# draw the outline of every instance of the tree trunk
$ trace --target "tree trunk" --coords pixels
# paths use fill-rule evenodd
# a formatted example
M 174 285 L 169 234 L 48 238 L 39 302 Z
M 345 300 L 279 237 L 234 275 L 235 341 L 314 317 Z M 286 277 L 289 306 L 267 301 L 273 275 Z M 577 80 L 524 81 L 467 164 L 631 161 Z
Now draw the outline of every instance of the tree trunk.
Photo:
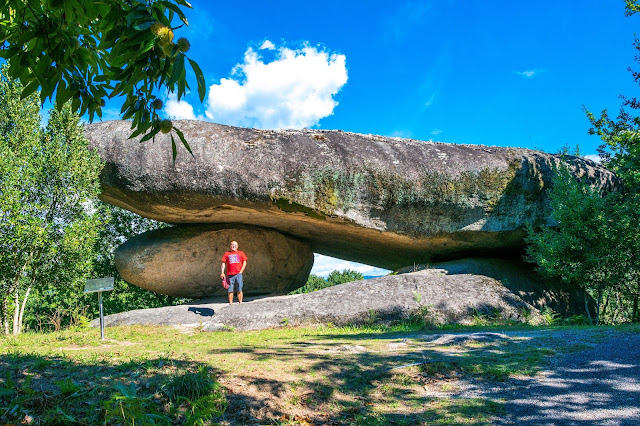
M 8 314 L 7 309 L 8 311 L 8 295 L 4 294 L 2 295 L 1 314 L 1 325 L 3 329 L 5 335 L 9 335 L 9 329 Z
M 612 296 L 610 296 L 605 299 L 604 304 L 602 310 L 602 312 L 603 318 L 606 314 L 607 310 L 611 297 Z M 612 319 L 611 322 L 614 322 L 615 314 L 615 308 L 614 310 L 614 314 Z
M 19 297 L 20 287 L 20 279 L 27 267 L 33 257 L 33 250 L 29 255 L 29 260 L 23 264 L 19 272 L 15 275 L 13 286 L 10 291 L 14 293 L 14 301 L 13 330 L 13 334 L 16 335 L 20 333 L 21 325 L 20 318 L 20 301 Z
M 599 325 L 600 315 L 600 311 L 602 299 L 602 293 L 600 290 L 598 293 L 597 305 L 596 314 L 596 325 Z
M 620 296 L 620 292 L 616 292 L 616 306 L 611 310 L 613 311 L 611 317 L 611 324 L 615 324 L 618 315 L 622 305 L 621 303 Z
M 633 322 L 637 322 L 640 320 L 638 311 L 639 305 L 639 295 L 635 295 L 633 301 L 632 321 Z
M 587 292 L 585 290 L 584 294 L 584 298 L 585 308 L 588 319 L 590 325 L 593 324 L 593 323 L 589 307 L 588 298 Z
M 21 305 L 20 310 L 18 324 L 18 333 L 22 333 L 23 316 L 27 300 L 29 295 L 32 288 L 30 285 L 27 289 Z
M 13 327 L 13 335 L 15 335 L 19 334 L 19 323 L 18 323 L 20 307 L 19 298 L 19 288 L 20 287 L 16 286 L 14 294 L 14 306 Z

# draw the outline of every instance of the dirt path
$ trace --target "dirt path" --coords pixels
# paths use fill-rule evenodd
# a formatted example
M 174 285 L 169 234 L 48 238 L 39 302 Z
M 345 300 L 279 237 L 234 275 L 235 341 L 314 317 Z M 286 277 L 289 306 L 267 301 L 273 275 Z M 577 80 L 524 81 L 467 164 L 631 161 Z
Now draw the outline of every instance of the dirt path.
M 592 348 L 584 351 L 566 354 L 558 357 L 552 365 L 534 379 L 509 381 L 508 387 L 487 392 L 484 396 L 494 399 L 504 398 L 507 402 L 505 405 L 506 415 L 496 420 L 494 424 L 545 425 L 640 425 L 640 334 L 621 334 L 613 338 L 597 344 Z

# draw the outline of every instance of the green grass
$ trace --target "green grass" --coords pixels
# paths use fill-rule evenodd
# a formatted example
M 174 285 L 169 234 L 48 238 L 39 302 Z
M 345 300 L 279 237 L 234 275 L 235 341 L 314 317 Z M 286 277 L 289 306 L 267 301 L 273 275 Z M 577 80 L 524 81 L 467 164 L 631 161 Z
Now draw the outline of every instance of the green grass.
M 426 334 L 422 326 L 407 322 L 389 326 L 374 324 L 344 327 L 327 326 L 300 328 L 295 327 L 245 332 L 190 333 L 170 327 L 133 326 L 106 328 L 107 341 L 99 341 L 99 330 L 79 330 L 45 334 L 29 333 L 0 340 L 0 423 L 19 423 L 31 419 L 31 424 L 54 424 L 79 422 L 88 424 L 146 424 L 214 424 L 219 422 L 277 424 L 335 423 L 340 424 L 486 424 L 503 410 L 500 402 L 483 399 L 469 399 L 459 395 L 459 379 L 470 379 L 495 383 L 523 375 L 534 375 L 558 354 L 585 349 L 613 334 L 640 331 L 637 325 L 613 327 L 470 327 L 453 329 L 466 332 L 483 331 L 509 332 L 506 337 L 489 341 L 462 340 L 448 346 L 429 343 L 446 329 Z M 438 399 L 425 392 L 426 388 L 442 393 Z

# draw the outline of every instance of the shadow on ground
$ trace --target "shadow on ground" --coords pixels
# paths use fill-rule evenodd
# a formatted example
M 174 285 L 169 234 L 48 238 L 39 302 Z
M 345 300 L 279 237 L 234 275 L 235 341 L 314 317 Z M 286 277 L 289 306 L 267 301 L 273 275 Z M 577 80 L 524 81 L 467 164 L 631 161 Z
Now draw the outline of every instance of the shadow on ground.
M 505 405 L 506 414 L 497 423 L 502 424 L 537 425 L 575 425 L 590 424 L 623 425 L 636 425 L 640 423 L 640 335 L 623 335 L 599 344 L 590 350 L 564 355 L 557 360 L 540 379 L 533 381 L 513 381 L 510 389 L 499 389 L 493 392 L 487 392 L 484 396 L 490 398 L 505 398 L 509 401 Z
M 57 424 L 76 422 L 92 424 L 104 423 L 105 403 L 113 398 L 119 382 L 133 393 L 127 399 L 143 408 L 140 415 L 151 411 L 172 419 L 173 424 L 185 424 L 187 407 L 180 413 L 179 402 L 171 406 L 161 390 L 180 372 L 196 375 L 201 368 L 221 367 L 211 370 L 226 389 L 228 407 L 223 415 L 210 419 L 231 424 L 360 424 L 364 425 L 471 424 L 580 425 L 585 424 L 632 425 L 640 418 L 640 334 L 615 333 L 615 339 L 598 343 L 591 349 L 553 356 L 546 346 L 556 345 L 547 340 L 553 329 L 522 332 L 498 333 L 357 333 L 344 339 L 332 334 L 297 338 L 275 339 L 257 346 L 243 344 L 202 352 L 207 361 L 176 360 L 171 357 L 145 357 L 114 363 L 103 353 L 59 356 L 40 356 L 11 353 L 0 356 L 0 421 L 17 424 L 31 416 L 34 424 Z M 544 368 L 547 373 L 534 379 L 523 376 Z M 455 389 L 456 383 L 471 382 L 471 387 Z M 243 366 L 233 370 L 241 358 Z M 225 372 L 218 360 L 225 360 Z M 560 342 L 566 334 L 557 333 Z M 443 345 L 453 350 L 442 351 Z

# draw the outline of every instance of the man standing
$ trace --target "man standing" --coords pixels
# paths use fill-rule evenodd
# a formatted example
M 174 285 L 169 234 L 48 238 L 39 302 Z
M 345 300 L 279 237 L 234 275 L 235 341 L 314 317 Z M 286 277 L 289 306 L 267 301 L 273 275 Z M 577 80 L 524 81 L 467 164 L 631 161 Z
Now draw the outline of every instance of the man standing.
M 224 279 L 225 275 L 225 266 L 227 277 L 229 282 L 228 295 L 229 304 L 233 304 L 233 295 L 235 289 L 237 292 L 239 304 L 242 304 L 243 296 L 243 281 L 242 274 L 246 266 L 246 263 L 248 259 L 244 252 L 238 250 L 238 244 L 236 241 L 232 241 L 230 245 L 230 251 L 225 252 L 222 258 L 221 273 L 221 279 Z

